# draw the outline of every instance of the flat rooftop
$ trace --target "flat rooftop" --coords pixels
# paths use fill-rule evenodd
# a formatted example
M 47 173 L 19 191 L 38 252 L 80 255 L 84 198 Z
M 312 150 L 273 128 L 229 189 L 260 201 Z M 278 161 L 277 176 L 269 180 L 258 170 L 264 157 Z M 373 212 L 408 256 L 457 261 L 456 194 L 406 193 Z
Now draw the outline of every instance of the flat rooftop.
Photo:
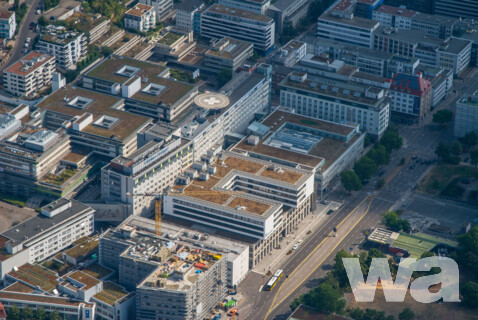
M 208 12 L 225 15 L 231 16 L 235 17 L 249 20 L 253 20 L 265 23 L 273 23 L 273 19 L 268 17 L 264 15 L 257 14 L 253 12 L 236 8 L 226 6 L 218 4 L 215 4 L 205 11 L 205 13 Z
M 52 18 L 56 19 L 71 10 L 75 10 L 73 9 L 82 5 L 80 1 L 72 0 L 64 0 L 59 3 L 59 5 L 44 14 L 44 15 L 47 19 L 51 19 Z
M 241 153 L 246 152 L 286 161 L 295 164 L 312 169 L 318 167 L 323 172 L 342 155 L 347 149 L 352 144 L 359 138 L 360 134 L 355 134 L 346 146 L 345 141 L 324 137 L 310 147 L 310 150 L 306 153 L 274 146 L 267 142 L 276 131 L 283 128 L 285 124 L 290 124 L 306 128 L 309 127 L 313 129 L 336 134 L 340 136 L 347 136 L 357 129 L 352 126 L 338 124 L 294 114 L 284 111 L 276 110 L 265 119 L 262 124 L 270 128 L 270 133 L 260 139 L 257 145 L 247 143 L 248 138 L 245 138 L 236 145 L 231 148 L 231 151 Z
M 108 18 L 100 15 L 101 14 L 93 14 L 82 12 L 75 12 L 74 14 L 65 20 L 68 25 L 72 25 L 74 29 L 78 31 L 86 34 L 90 32 L 90 31 L 98 26 L 102 23 L 108 20 Z
M 82 269 L 82 272 L 100 280 L 109 275 L 113 273 L 114 273 L 114 271 L 108 268 L 97 263 L 89 264 L 86 268 Z
M 8 299 L 24 301 L 30 301 L 34 303 L 42 303 L 56 305 L 62 305 L 70 307 L 75 307 L 79 309 L 82 304 L 86 307 L 92 307 L 93 305 L 89 303 L 86 303 L 82 301 L 78 301 L 72 300 L 68 298 L 59 297 L 36 294 L 18 293 L 14 292 L 0 291 L 0 300 Z
M 458 244 L 457 242 L 442 238 L 422 233 L 416 233 L 411 235 L 401 232 L 397 239 L 392 242 L 391 246 L 397 248 L 407 251 L 411 257 L 419 258 L 423 253 L 434 249 L 437 245 L 444 245 L 453 248 L 457 248 Z
M 123 99 L 108 95 L 67 85 L 61 89 L 55 92 L 50 95 L 36 106 L 42 111 L 48 111 L 69 116 L 73 119 L 75 117 L 79 117 L 87 113 L 93 114 L 93 122 L 81 131 L 106 138 L 113 138 L 117 140 L 122 141 L 129 137 L 142 127 L 151 122 L 150 118 L 115 109 L 123 106 Z M 102 127 L 94 124 L 97 120 L 106 115 L 118 119 L 116 123 L 109 128 Z M 79 108 L 75 105 L 71 105 L 75 98 L 86 98 L 87 103 L 83 108 Z
M 379 26 L 374 32 L 374 36 L 381 36 L 392 39 L 398 41 L 402 41 L 406 43 L 416 44 L 420 42 L 425 40 L 427 35 L 427 30 L 416 30 L 398 29 L 390 27 L 384 26 Z
M 388 5 L 383 5 L 382 3 L 376 10 L 376 12 L 389 14 L 399 16 L 410 18 L 411 18 L 417 14 L 417 11 L 401 8 Z
M 234 59 L 242 54 L 247 51 L 252 49 L 253 44 L 248 42 L 237 40 L 230 38 L 225 37 L 218 41 L 215 46 L 205 52 L 205 55 L 208 56 L 208 55 L 226 59 Z M 221 50 L 220 47 L 224 47 Z
M 21 281 L 29 285 L 33 288 L 39 288 L 44 291 L 49 293 L 53 293 L 53 290 L 56 289 L 59 283 L 58 279 L 58 275 L 52 271 L 43 267 L 39 265 L 33 265 L 29 263 L 19 267 L 17 271 L 12 271 L 8 274 L 16 279 Z
M 310 92 L 317 94 L 322 95 L 336 99 L 340 99 L 348 101 L 354 104 L 359 104 L 363 107 L 379 110 L 383 109 L 386 105 L 387 99 L 384 97 L 378 99 L 366 97 L 364 92 L 368 89 L 373 87 L 372 86 L 356 83 L 352 83 L 324 78 L 324 81 L 313 81 L 316 79 L 322 79 L 322 77 L 314 77 L 314 80 L 307 79 L 302 82 L 291 80 L 290 75 L 279 84 L 283 86 Z
M 103 282 L 103 290 L 93 296 L 96 299 L 105 303 L 109 305 L 114 306 L 115 303 L 120 301 L 124 298 L 130 295 L 135 295 L 127 291 L 122 287 L 110 281 Z
M 139 3 L 138 2 L 135 6 L 125 12 L 125 15 L 130 15 L 140 17 L 142 16 L 154 8 L 151 6 Z
M 99 243 L 98 239 L 93 239 L 88 237 L 84 237 L 76 241 L 73 247 L 62 252 L 63 253 L 75 259 L 79 259 L 88 255 L 96 253 Z
M 31 293 L 35 291 L 36 290 L 22 283 L 17 281 L 18 282 L 15 282 L 1 290 L 2 291 L 14 292 L 21 293 Z
M 171 107 L 195 90 L 197 90 L 195 85 L 169 79 L 162 77 L 167 73 L 167 68 L 158 64 L 150 62 L 146 62 L 125 57 L 112 55 L 90 71 L 85 74 L 85 76 L 114 83 L 123 84 L 131 81 L 132 77 L 136 76 L 141 78 L 141 89 L 129 99 L 137 100 L 153 104 L 157 104 L 161 103 L 167 107 Z M 151 84 L 155 84 L 160 86 L 162 91 L 156 95 L 150 94 L 142 91 Z M 127 73 L 121 72 L 124 67 L 130 69 Z
M 91 208 L 75 200 L 70 200 L 72 204 L 70 208 L 59 213 L 50 218 L 40 213 L 34 217 L 19 224 L 6 231 L 2 235 L 2 237 L 7 238 L 15 242 L 20 243 L 24 242 L 52 229 L 72 218 L 78 214 L 90 209 Z
M 100 280 L 78 270 L 77 270 L 63 276 L 62 278 L 69 278 L 74 280 L 85 285 L 80 289 L 84 290 L 87 290 L 100 283 L 101 282 Z
M 351 19 L 342 18 L 334 16 L 329 12 L 326 12 L 319 17 L 319 21 L 322 20 L 331 22 L 344 25 L 347 25 L 363 29 L 371 30 L 376 27 L 379 23 L 379 22 L 368 19 L 358 17 L 354 17 Z

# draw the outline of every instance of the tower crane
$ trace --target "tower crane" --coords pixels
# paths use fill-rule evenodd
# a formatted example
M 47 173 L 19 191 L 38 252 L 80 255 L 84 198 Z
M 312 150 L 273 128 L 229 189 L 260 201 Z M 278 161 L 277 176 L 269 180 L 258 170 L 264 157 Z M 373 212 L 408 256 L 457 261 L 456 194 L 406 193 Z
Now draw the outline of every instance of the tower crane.
M 162 211 L 161 206 L 162 198 L 164 194 L 162 193 L 132 193 L 128 192 L 126 195 L 129 197 L 137 196 L 140 197 L 155 197 L 155 232 L 157 236 L 161 236 L 161 221 Z M 171 193 L 173 193 L 192 196 L 197 195 L 204 195 L 220 193 L 224 193 L 234 195 L 243 194 L 245 193 L 241 191 L 225 190 L 219 190 L 221 191 L 211 190 L 190 191 L 184 190 L 180 191 L 176 190 L 170 190 Z

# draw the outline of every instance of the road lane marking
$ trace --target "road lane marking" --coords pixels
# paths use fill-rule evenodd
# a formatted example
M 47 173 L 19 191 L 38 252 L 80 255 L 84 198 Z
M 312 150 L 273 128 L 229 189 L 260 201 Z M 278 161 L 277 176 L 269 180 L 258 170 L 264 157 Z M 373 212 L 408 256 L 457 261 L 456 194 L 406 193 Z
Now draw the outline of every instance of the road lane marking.
M 317 249 L 321 247 L 326 240 L 334 234 L 332 230 L 309 254 L 289 275 L 289 278 L 317 251 Z M 280 286 L 276 293 L 269 309 L 263 320 L 266 320 L 270 313 L 275 309 L 274 305 L 278 295 L 280 292 L 283 286 L 288 279 L 288 277 Z M 368 196 L 361 201 L 339 224 L 336 228 L 337 228 L 355 212 L 370 196 Z M 366 211 L 353 227 L 355 227 L 358 222 L 363 218 L 368 211 L 372 202 L 373 198 L 372 198 L 368 207 Z M 318 268 L 323 261 L 307 276 L 308 277 L 299 284 L 300 286 L 310 275 L 312 273 Z M 296 290 L 298 286 L 283 299 L 282 298 L 281 302 L 285 300 L 290 294 Z M 336 245 L 341 243 L 343 239 L 347 236 L 350 231 L 349 229 L 344 238 Z M 331 253 L 335 248 L 330 251 Z M 329 253 L 326 258 L 331 254 Z

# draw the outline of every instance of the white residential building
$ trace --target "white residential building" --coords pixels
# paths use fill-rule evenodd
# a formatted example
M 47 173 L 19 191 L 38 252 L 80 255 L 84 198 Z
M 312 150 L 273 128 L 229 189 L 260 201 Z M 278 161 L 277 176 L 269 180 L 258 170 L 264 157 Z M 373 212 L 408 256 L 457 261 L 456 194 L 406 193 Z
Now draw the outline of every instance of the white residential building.
M 124 18 L 124 27 L 127 29 L 132 29 L 136 30 L 140 32 L 146 32 L 156 27 L 156 14 L 153 7 L 145 4 L 138 3 L 132 8 L 126 11 Z
M 273 19 L 266 16 L 249 11 L 217 4 L 216 4 L 205 10 L 201 15 L 201 37 L 208 39 L 219 39 L 225 37 L 229 37 L 248 42 L 253 43 L 256 50 L 265 54 L 273 50 L 275 42 L 275 23 Z
M 78 201 L 61 198 L 41 208 L 41 214 L 25 221 L 1 234 L 0 239 L 1 247 L 9 256 L 0 262 L 0 280 L 15 267 L 19 267 L 27 263 L 32 263 L 39 262 L 57 253 L 67 247 L 80 238 L 90 235 L 94 230 L 94 210 Z
M 379 22 L 354 16 L 353 12 L 350 12 L 350 8 L 342 8 L 340 2 L 335 8 L 321 15 L 318 20 L 317 26 L 316 37 L 320 39 L 325 39 L 369 48 L 373 48 L 373 32 L 380 26 Z
M 0 10 L 0 37 L 5 38 L 12 39 L 15 34 L 17 24 L 16 23 L 16 18 L 15 13 L 14 11 L 4 10 Z
M 52 81 L 52 75 L 55 70 L 55 57 L 48 54 L 43 54 L 39 52 L 33 51 L 28 54 L 4 70 L 3 75 L 3 81 L 5 90 L 17 96 L 24 96 L 28 97 L 33 96 L 38 92 L 50 86 Z
M 379 22 L 381 26 L 392 27 L 402 29 L 411 29 L 412 25 L 412 18 L 418 13 L 415 11 L 406 9 L 387 5 L 382 5 L 374 11 L 373 10 L 372 19 Z
M 279 63 L 287 67 L 291 67 L 293 66 L 306 56 L 307 52 L 307 44 L 304 42 L 296 40 L 291 40 L 279 50 L 276 53 L 273 58 L 274 62 Z
M 173 11 L 173 0 L 140 0 L 139 3 L 145 5 L 152 6 L 154 9 L 156 17 L 156 21 L 160 21 L 161 22 L 163 21 L 170 16 Z
M 205 6 L 203 0 L 184 0 L 179 3 L 175 4 L 176 16 L 176 28 L 186 31 L 194 31 L 194 18 L 195 14 L 202 10 Z
M 46 53 L 56 57 L 56 64 L 63 69 L 75 68 L 79 60 L 87 54 L 87 37 L 82 33 L 67 31 L 64 27 L 60 27 L 51 25 L 47 27 L 47 31 L 42 35 L 36 47 L 37 50 L 42 53 Z

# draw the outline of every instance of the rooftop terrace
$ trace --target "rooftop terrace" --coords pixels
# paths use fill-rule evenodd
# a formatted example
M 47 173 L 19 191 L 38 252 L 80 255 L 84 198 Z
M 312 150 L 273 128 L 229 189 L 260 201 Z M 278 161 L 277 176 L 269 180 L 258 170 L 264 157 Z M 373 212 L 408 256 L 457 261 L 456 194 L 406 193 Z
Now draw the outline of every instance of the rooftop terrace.
M 44 291 L 49 293 L 53 293 L 53 290 L 57 288 L 58 283 L 58 275 L 54 273 L 54 272 L 39 265 L 26 264 L 20 267 L 19 267 L 17 271 L 12 271 L 8 274 L 16 279 L 21 281 L 29 285 L 33 288 L 39 288 Z
M 129 292 L 128 292 L 122 287 L 110 281 L 106 281 L 103 285 L 103 290 L 92 297 L 103 302 L 109 305 L 113 306 L 114 304 L 130 294 Z
M 215 4 L 204 12 L 209 12 L 219 14 L 233 16 L 239 18 L 259 21 L 265 23 L 272 23 L 273 21 L 272 19 L 264 15 L 257 14 L 253 12 L 236 8 L 229 7 L 219 4 Z

